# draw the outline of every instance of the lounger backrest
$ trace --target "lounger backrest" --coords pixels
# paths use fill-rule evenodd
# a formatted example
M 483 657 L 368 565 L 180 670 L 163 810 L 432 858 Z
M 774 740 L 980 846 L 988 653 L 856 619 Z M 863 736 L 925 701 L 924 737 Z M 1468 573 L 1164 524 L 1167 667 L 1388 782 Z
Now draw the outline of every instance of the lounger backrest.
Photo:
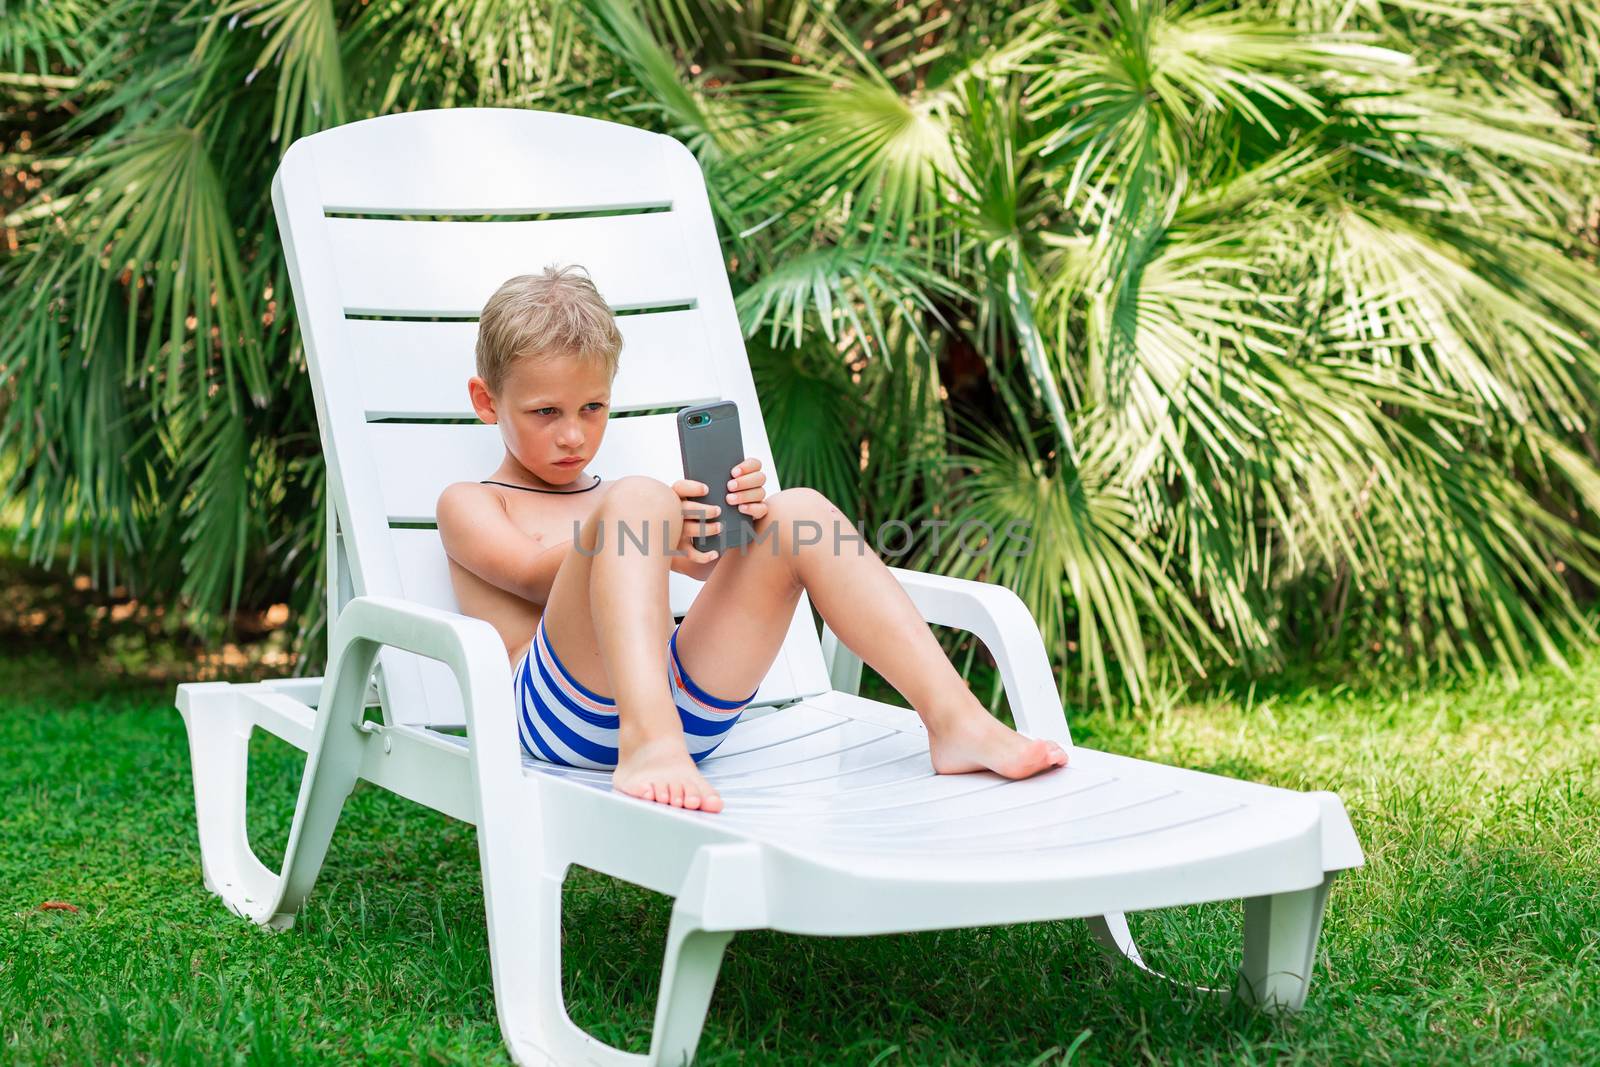
M 607 436 L 591 469 L 608 479 L 638 473 L 670 482 L 682 477 L 674 414 L 684 406 L 722 398 L 738 402 L 747 452 L 763 460 L 771 493 L 780 489 L 700 169 L 690 151 L 669 137 L 597 120 L 519 110 L 461 109 L 400 114 L 358 122 L 303 138 L 287 150 L 274 180 L 273 193 L 328 466 L 331 613 L 354 595 L 398 596 L 453 610 L 457 609 L 435 523 L 435 502 L 447 483 L 488 476 L 504 454 L 496 428 L 476 422 L 468 398 L 478 311 L 501 281 L 555 263 L 583 263 L 618 314 L 625 341 Z M 441 665 L 388 649 L 381 656 L 380 682 L 386 718 L 392 723 L 455 725 L 464 721 L 454 686 Z M 779 703 L 830 688 L 809 606 L 802 598 L 783 650 L 760 688 L 757 703 Z M 685 612 L 700 583 L 673 574 L 673 613 Z

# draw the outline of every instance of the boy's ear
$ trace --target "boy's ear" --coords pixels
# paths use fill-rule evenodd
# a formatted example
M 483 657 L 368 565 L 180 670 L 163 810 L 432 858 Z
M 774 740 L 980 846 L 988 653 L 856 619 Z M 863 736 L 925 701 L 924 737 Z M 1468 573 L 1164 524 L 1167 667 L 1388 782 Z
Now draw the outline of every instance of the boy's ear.
M 469 395 L 475 412 L 482 422 L 489 424 L 496 424 L 498 420 L 495 398 L 482 377 L 473 376 L 468 383 Z

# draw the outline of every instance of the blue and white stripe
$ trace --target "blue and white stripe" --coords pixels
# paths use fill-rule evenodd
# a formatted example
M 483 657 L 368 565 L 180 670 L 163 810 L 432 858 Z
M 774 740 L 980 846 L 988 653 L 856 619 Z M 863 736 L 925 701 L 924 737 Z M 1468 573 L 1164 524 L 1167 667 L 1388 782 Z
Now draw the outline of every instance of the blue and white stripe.
M 533 641 L 514 671 L 514 688 L 519 714 L 519 734 L 523 751 L 531 757 L 558 765 L 613 770 L 618 758 L 618 714 L 614 700 L 592 692 L 572 677 L 550 647 L 542 618 Z M 719 746 L 755 694 L 740 701 L 725 701 L 712 696 L 691 680 L 676 653 L 676 627 L 669 642 L 667 662 L 669 689 L 679 713 L 689 753 L 697 763 Z

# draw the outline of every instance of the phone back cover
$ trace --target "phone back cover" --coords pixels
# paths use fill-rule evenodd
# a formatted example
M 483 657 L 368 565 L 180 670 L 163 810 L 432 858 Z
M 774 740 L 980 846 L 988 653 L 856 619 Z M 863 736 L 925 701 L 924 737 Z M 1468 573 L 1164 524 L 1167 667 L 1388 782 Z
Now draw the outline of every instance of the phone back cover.
M 694 546 L 701 551 L 716 550 L 721 553 L 754 540 L 753 521 L 726 501 L 727 485 L 733 468 L 745 458 L 737 407 L 731 400 L 684 409 L 676 415 L 685 478 L 706 484 L 711 491 L 705 496 L 691 499 L 719 506 L 722 529 L 717 535 L 693 539 Z M 689 426 L 687 419 L 696 412 L 711 415 L 711 422 L 700 426 Z

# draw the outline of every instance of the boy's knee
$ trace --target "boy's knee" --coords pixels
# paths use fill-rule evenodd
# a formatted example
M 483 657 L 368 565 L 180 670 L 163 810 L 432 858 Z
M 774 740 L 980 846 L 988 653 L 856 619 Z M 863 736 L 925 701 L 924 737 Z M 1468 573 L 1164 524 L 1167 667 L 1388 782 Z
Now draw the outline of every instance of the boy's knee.
M 793 553 L 805 546 L 813 544 L 833 544 L 838 538 L 850 536 L 855 530 L 849 519 L 823 494 L 808 487 L 796 487 L 783 490 L 767 498 L 768 513 L 757 525 L 757 545 L 770 543 L 778 553 Z
M 666 547 L 675 544 L 682 528 L 682 504 L 675 492 L 663 482 L 644 476 L 630 476 L 620 479 L 611 486 L 605 499 L 590 517 L 589 524 L 605 526 L 603 536 L 606 542 L 620 547 L 625 543 L 639 545 L 641 551 L 651 551 L 650 546 L 663 541 Z
M 669 486 L 659 480 L 644 476 L 627 476 L 616 481 L 608 491 L 600 509 L 610 514 L 618 514 L 633 517 L 665 517 L 681 515 L 681 501 Z
M 767 498 L 768 514 L 781 520 L 813 519 L 819 521 L 825 521 L 833 518 L 844 519 L 843 513 L 823 494 L 809 487 L 793 487 L 779 492 Z

